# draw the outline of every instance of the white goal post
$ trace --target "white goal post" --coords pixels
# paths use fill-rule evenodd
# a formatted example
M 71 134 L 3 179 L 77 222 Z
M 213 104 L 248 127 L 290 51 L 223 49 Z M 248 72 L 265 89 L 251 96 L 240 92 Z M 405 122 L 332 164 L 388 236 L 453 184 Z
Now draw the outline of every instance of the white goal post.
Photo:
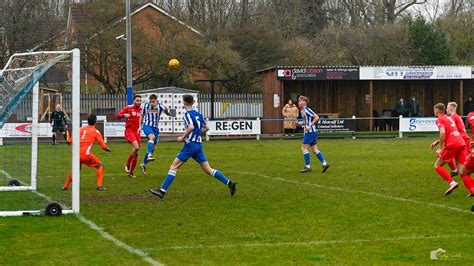
M 38 164 L 39 122 L 39 82 L 49 69 L 58 63 L 66 60 L 71 63 L 71 76 L 72 106 L 71 110 L 72 142 L 71 146 L 72 170 L 72 189 L 70 206 L 60 203 L 64 214 L 80 212 L 80 161 L 79 154 L 80 146 L 79 139 L 80 117 L 80 53 L 79 48 L 67 51 L 46 51 L 23 53 L 17 53 L 11 56 L 4 68 L 0 73 L 0 132 L 10 116 L 21 102 L 27 99 L 26 95 L 31 93 L 31 133 L 28 137 L 20 136 L 23 138 L 31 138 L 31 161 L 30 180 L 17 180 L 14 174 L 10 174 L 6 169 L 0 169 L 0 174 L 11 180 L 15 180 L 16 184 L 5 186 L 0 184 L 0 193 L 15 193 L 18 191 L 29 191 L 51 203 L 52 199 L 47 194 L 38 190 L 38 167 L 45 167 Z M 7 210 L 0 209 L 0 217 L 5 216 L 17 216 L 43 213 L 41 209 L 24 209 L 12 207 Z M 15 163 L 6 162 L 9 166 Z M 0 138 L 3 137 L 0 133 Z

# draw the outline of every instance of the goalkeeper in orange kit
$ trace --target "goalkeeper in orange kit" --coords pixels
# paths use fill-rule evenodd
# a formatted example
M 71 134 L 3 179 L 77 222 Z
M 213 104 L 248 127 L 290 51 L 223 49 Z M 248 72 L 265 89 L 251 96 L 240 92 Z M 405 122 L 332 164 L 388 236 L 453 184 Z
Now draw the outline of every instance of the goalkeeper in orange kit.
M 102 162 L 93 154 L 91 152 L 92 146 L 96 141 L 104 151 L 110 152 L 110 150 L 104 142 L 101 134 L 95 127 L 97 119 L 96 115 L 92 114 L 88 118 L 88 125 L 80 128 L 80 161 L 81 169 L 83 164 L 85 164 L 89 167 L 95 167 L 97 170 L 97 190 L 102 191 L 106 189 L 102 185 L 103 180 L 104 166 Z M 72 182 L 72 171 L 71 171 L 67 180 L 64 185 L 63 190 L 67 190 Z M 72 142 L 69 138 L 67 142 Z

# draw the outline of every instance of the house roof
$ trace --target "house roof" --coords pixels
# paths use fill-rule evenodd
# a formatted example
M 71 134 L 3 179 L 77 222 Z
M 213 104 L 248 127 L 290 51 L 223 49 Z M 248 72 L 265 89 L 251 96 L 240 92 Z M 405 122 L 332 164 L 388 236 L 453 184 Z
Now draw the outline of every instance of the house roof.
M 87 14 L 93 10 L 94 10 L 94 7 L 82 4 L 75 5 L 71 5 L 67 24 L 67 31 L 69 31 L 69 27 L 71 26 L 71 22 L 74 22 L 75 25 L 84 25 L 90 22 L 90 19 Z M 149 7 L 154 9 L 161 13 L 167 17 L 180 24 L 200 36 L 204 36 L 201 32 L 189 25 L 173 16 L 157 5 L 153 2 L 149 2 L 144 4 L 132 6 L 131 17 Z M 117 24 L 126 20 L 126 16 L 122 17 L 118 16 L 112 19 L 111 25 L 112 26 L 118 25 Z M 98 34 L 101 34 L 105 29 L 95 34 L 90 38 L 92 38 Z
M 138 94 L 147 93 L 154 93 L 158 94 L 163 93 L 178 93 L 182 94 L 187 93 L 199 93 L 199 91 L 195 90 L 188 89 L 177 87 L 172 86 L 170 87 L 164 87 L 149 89 L 145 90 L 137 91 Z
M 148 7 L 150 7 L 155 9 L 171 19 L 184 26 L 193 32 L 201 36 L 203 36 L 203 34 L 199 31 L 191 26 L 180 20 L 170 14 L 163 9 L 159 7 L 159 6 L 152 2 L 149 2 L 139 7 L 134 11 L 131 13 L 131 17 L 132 16 L 137 13 Z M 120 20 L 124 20 L 127 18 L 125 17 L 124 17 Z

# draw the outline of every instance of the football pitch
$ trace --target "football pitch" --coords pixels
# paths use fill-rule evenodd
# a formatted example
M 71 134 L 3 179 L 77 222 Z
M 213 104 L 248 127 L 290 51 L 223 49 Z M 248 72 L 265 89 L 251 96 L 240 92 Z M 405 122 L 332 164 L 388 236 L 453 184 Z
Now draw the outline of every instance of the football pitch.
M 175 143 L 159 143 L 155 153 L 157 160 L 148 164 L 148 176 L 142 176 L 137 166 L 137 178 L 128 178 L 122 169 L 130 148 L 124 143 L 109 143 L 113 153 L 106 153 L 94 146 L 94 153 L 105 163 L 104 192 L 95 191 L 95 169 L 83 168 L 81 184 L 81 216 L 65 215 L 58 217 L 20 217 L 0 218 L 0 265 L 30 264 L 35 265 L 70 264 L 77 265 L 145 265 L 151 262 L 170 265 L 205 264 L 214 265 L 363 264 L 427 264 L 433 262 L 430 256 L 433 250 L 442 249 L 437 258 L 448 264 L 474 265 L 474 214 L 470 210 L 473 200 L 466 197 L 468 193 L 459 178 L 460 188 L 449 196 L 443 196 L 448 184 L 433 170 L 435 155 L 428 147 L 432 138 L 399 139 L 319 140 L 319 147 L 332 167 L 325 173 L 320 173 L 321 165 L 315 155 L 311 156 L 312 172 L 303 174 L 298 172 L 304 165 L 299 140 L 241 140 L 204 142 L 204 150 L 211 165 L 238 183 L 236 196 L 230 198 L 229 189 L 212 177 L 205 175 L 194 161 L 190 161 L 181 168 L 163 201 L 146 191 L 161 185 L 170 164 L 183 144 Z

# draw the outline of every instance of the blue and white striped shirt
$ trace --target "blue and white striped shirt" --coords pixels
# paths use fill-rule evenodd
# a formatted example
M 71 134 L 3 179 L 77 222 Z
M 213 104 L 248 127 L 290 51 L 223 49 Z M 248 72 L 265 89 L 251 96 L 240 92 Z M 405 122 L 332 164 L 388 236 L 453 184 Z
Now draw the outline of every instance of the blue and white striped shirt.
M 151 104 L 148 102 L 143 105 L 142 110 L 143 124 L 152 127 L 158 128 L 158 126 L 160 118 L 161 113 L 166 109 L 166 107 L 160 103 L 157 103 L 157 106 L 153 107 L 152 108 Z
M 311 125 L 311 124 L 314 120 L 313 115 L 316 113 L 308 107 L 305 107 L 301 112 L 301 116 L 303 117 L 304 121 L 304 126 L 305 128 Z M 307 132 L 317 132 L 316 124 L 311 127 L 311 129 Z
M 205 125 L 206 123 L 202 115 L 197 111 L 193 109 L 191 109 L 186 112 L 184 116 L 184 121 L 186 125 L 186 129 L 188 125 L 193 124 L 194 128 L 194 129 L 187 137 L 185 141 L 187 143 L 191 142 L 198 143 L 202 143 L 202 139 L 201 137 L 202 133 L 202 129 Z

